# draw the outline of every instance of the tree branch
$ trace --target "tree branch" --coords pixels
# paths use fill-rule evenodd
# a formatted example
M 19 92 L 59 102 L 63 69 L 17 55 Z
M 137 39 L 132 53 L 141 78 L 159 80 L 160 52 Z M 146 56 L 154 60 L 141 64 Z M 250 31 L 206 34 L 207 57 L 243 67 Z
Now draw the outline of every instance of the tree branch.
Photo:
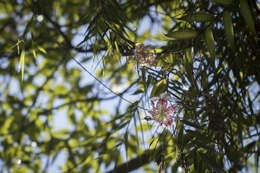
M 143 154 L 127 162 L 117 166 L 114 169 L 107 172 L 105 173 L 114 173 L 129 172 L 141 167 L 151 162 L 152 161 L 157 161 L 157 158 L 160 157 L 163 152 L 163 144 L 156 149 L 150 150 L 145 150 Z

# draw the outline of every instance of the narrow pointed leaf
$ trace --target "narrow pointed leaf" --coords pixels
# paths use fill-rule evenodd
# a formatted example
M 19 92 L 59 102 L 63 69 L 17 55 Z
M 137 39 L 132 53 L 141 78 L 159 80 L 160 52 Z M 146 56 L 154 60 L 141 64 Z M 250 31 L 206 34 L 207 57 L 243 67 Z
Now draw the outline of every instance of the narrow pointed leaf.
M 198 34 L 197 32 L 193 30 L 184 29 L 182 30 L 176 31 L 167 33 L 165 36 L 170 40 L 182 40 L 195 38 Z
M 39 46 L 38 45 L 38 49 L 43 53 L 46 54 L 47 53 L 45 49 L 43 47 Z
M 23 48 L 20 55 L 19 69 L 20 71 L 21 69 L 21 78 L 23 82 L 24 69 L 24 65 L 25 51 Z
M 165 79 L 164 79 L 160 80 L 160 81 L 156 83 L 151 92 L 151 97 L 158 96 L 162 93 L 166 91 L 167 87 L 167 80 Z
M 32 52 L 35 59 L 37 56 L 35 49 L 32 50 Z
M 205 38 L 208 49 L 212 58 L 215 58 L 215 48 L 214 39 L 212 31 L 212 29 L 208 28 L 207 28 L 205 32 Z
M 248 26 L 249 30 L 254 34 L 256 34 L 255 23 L 251 13 L 251 11 L 248 4 L 247 0 L 240 0 L 240 11 L 245 21 Z
M 234 33 L 233 28 L 232 19 L 230 15 L 229 11 L 224 11 L 223 16 L 223 20 L 225 32 L 227 39 L 232 49 L 234 50 L 235 48 Z

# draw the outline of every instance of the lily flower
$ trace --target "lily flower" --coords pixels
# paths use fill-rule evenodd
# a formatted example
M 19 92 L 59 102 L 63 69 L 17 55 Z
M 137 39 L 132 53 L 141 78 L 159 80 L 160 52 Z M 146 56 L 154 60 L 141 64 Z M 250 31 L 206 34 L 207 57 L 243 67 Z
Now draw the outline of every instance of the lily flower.
M 152 116 L 151 118 L 159 123 L 161 124 L 159 125 L 165 125 L 166 127 L 170 127 L 173 123 L 173 116 L 172 116 L 175 110 L 176 110 L 176 106 L 174 105 L 168 106 L 168 102 L 170 102 L 165 98 L 159 98 L 159 99 L 154 101 L 153 99 L 151 102 L 152 106 L 152 110 L 148 111 L 151 115 Z
M 142 43 L 136 43 L 135 48 L 136 48 L 135 52 L 135 56 L 137 61 L 137 64 L 141 66 L 142 67 L 148 66 L 147 67 L 151 66 L 155 66 L 157 64 L 156 57 L 156 53 L 152 46 L 144 46 L 144 44 Z M 154 52 L 152 53 L 147 52 L 150 50 L 154 50 Z

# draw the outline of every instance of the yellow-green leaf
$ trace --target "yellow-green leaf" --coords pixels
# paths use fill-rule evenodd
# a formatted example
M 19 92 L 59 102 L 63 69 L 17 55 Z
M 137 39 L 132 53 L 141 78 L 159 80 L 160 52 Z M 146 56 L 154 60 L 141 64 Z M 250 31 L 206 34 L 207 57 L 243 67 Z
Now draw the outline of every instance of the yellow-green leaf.
M 173 79 L 171 80 L 176 81 L 179 79 L 179 76 L 175 74 L 174 76 L 173 74 Z
M 164 79 L 160 80 L 160 81 L 156 83 L 151 92 L 151 97 L 158 96 L 163 93 L 167 90 L 167 79 Z
M 165 36 L 169 39 L 172 40 L 182 40 L 195 38 L 198 35 L 196 31 L 188 29 L 184 29 L 182 30 L 176 31 L 167 33 Z
M 183 60 L 190 64 L 192 63 L 192 51 L 189 47 L 187 50 L 186 48 L 185 55 L 185 59 L 187 60 Z
M 60 95 L 58 94 L 62 95 L 68 93 L 67 88 L 63 85 L 56 85 L 54 88 L 54 92 L 56 95 Z
M 254 19 L 253 19 L 250 8 L 249 7 L 247 0 L 240 0 L 240 11 L 244 19 L 247 24 L 250 31 L 254 34 L 256 34 L 255 25 Z
M 212 29 L 208 28 L 207 28 L 205 32 L 205 37 L 206 43 L 210 53 L 211 57 L 214 58 L 215 56 L 215 48 L 214 39 L 212 31 Z
M 20 55 L 19 69 L 20 71 L 21 69 L 21 76 L 23 82 L 24 69 L 24 65 L 25 51 L 23 48 Z
M 37 47 L 42 53 L 47 54 L 46 50 L 42 47 L 40 46 Z
M 32 52 L 35 59 L 37 56 L 35 49 L 32 50 Z
M 119 49 L 117 42 L 115 40 L 115 47 L 117 52 L 119 53 L 120 52 Z
M 14 118 L 15 117 L 11 116 L 7 118 L 6 118 L 2 125 L 1 124 L 0 130 L 1 134 L 5 134 L 3 135 L 8 134 L 8 130 L 9 132 L 8 128 L 9 129 L 11 124 L 14 119 Z
M 223 20 L 225 32 L 227 39 L 232 49 L 234 50 L 235 48 L 234 33 L 233 28 L 232 19 L 230 15 L 229 10 L 228 12 L 227 10 L 223 12 Z
M 18 43 L 19 43 L 19 42 L 15 45 L 17 45 L 17 52 L 19 55 L 20 51 L 20 47 Z

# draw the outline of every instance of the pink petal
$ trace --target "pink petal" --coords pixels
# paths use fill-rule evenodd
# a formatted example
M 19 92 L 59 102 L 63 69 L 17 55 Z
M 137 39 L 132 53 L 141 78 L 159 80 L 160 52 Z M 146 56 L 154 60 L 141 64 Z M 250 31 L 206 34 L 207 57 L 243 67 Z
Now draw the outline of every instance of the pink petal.
M 160 98 L 157 103 L 156 108 L 159 109 L 162 107 L 165 111 L 167 109 L 167 105 L 168 103 L 167 99 L 161 98 Z
M 173 105 L 167 108 L 173 112 L 174 110 L 175 112 L 176 107 L 177 106 Z
M 168 127 L 170 127 L 172 125 L 173 121 L 173 119 L 171 117 L 166 123 L 165 125 Z
M 169 115 L 173 113 L 174 113 L 175 109 L 176 111 L 176 107 L 177 106 L 173 105 L 167 108 L 167 114 Z

